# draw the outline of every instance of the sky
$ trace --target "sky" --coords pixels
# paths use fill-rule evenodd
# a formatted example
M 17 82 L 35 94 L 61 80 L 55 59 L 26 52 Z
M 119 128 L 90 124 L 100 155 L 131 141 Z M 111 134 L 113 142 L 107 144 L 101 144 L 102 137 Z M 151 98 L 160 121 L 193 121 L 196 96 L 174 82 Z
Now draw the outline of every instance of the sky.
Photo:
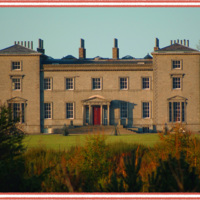
M 0 8 L 0 49 L 6 48 L 14 44 L 14 41 L 33 41 L 33 47 L 35 51 L 38 46 L 38 38 L 44 39 L 45 54 L 54 58 L 61 58 L 67 55 L 72 55 L 78 58 L 78 49 L 80 46 L 80 38 L 85 39 L 86 57 L 89 58 L 100 56 L 106 58 L 112 58 L 112 50 L 114 43 L 114 38 L 118 39 L 119 54 L 120 58 L 127 55 L 130 55 L 136 58 L 142 58 L 148 53 L 152 52 L 155 45 L 155 37 L 159 39 L 160 48 L 170 45 L 170 40 L 185 39 L 190 41 L 190 47 L 195 49 L 200 39 L 200 8 L 132 8 L 127 8 Z

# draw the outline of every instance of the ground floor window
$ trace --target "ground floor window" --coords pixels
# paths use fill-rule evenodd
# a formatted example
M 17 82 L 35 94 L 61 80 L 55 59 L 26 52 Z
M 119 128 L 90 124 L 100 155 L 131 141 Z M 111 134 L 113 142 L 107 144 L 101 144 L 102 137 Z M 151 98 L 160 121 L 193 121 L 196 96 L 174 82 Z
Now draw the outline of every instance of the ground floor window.
M 52 117 L 52 104 L 50 103 L 44 103 L 44 118 L 47 119 L 51 119 Z
M 120 115 L 121 119 L 124 119 L 128 117 L 128 107 L 127 102 L 122 102 L 124 103 L 121 103 Z
M 74 117 L 74 104 L 72 103 L 66 103 L 66 118 L 69 119 L 73 119 Z
M 185 102 L 169 102 L 169 122 L 185 122 Z
M 14 121 L 24 123 L 25 121 L 25 103 L 10 103 L 9 106 L 11 110 L 12 114 L 12 117 Z
M 149 102 L 143 102 L 142 105 L 142 110 L 143 108 L 142 112 L 143 118 L 149 118 L 150 116 L 150 109 Z

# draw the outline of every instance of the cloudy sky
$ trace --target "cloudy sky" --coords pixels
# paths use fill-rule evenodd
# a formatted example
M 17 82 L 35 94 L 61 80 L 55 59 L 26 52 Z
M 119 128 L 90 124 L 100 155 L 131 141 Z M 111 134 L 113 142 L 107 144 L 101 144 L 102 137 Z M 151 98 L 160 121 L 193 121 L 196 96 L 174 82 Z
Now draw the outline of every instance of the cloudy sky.
M 34 50 L 38 45 L 38 38 L 44 39 L 44 45 L 46 54 L 55 58 L 61 58 L 67 55 L 72 55 L 78 58 L 78 49 L 80 45 L 80 38 L 85 39 L 86 57 L 91 58 L 97 56 L 112 58 L 113 39 L 117 38 L 120 51 L 120 57 L 128 55 L 138 58 L 144 57 L 147 53 L 151 53 L 155 44 L 155 37 L 159 38 L 161 48 L 170 45 L 170 40 L 183 39 L 190 40 L 190 47 L 195 49 L 200 39 L 200 8 L 0 8 L 0 49 L 13 45 L 15 41 L 34 41 Z

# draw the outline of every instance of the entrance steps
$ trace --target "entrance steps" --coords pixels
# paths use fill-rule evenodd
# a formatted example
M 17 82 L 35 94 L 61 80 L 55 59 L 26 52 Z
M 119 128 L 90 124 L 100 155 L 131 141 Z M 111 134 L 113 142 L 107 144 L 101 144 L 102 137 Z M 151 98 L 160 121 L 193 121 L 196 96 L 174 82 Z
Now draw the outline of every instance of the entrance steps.
M 113 125 L 114 126 L 111 125 L 107 126 L 86 126 L 74 127 L 70 127 L 68 128 L 69 134 L 100 134 L 111 135 L 115 135 L 117 132 L 117 135 L 126 134 L 135 134 L 136 132 L 134 128 L 131 129 L 123 128 L 123 126 L 117 126 L 117 127 Z

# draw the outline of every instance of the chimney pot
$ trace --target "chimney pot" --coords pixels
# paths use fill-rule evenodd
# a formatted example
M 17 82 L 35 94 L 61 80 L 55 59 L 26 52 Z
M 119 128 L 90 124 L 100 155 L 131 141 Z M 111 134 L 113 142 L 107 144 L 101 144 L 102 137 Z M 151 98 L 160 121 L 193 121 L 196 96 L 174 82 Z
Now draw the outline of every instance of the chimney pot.
M 114 40 L 114 48 L 118 48 L 118 41 L 115 37 Z
M 181 46 L 182 44 L 182 39 L 180 42 Z
M 179 39 L 177 39 L 177 44 L 179 44 Z
M 174 44 L 176 44 L 176 40 L 174 40 Z
M 23 46 L 23 41 L 21 41 L 21 46 Z
M 80 48 L 84 48 L 84 41 L 81 37 L 80 42 Z
M 16 41 L 14 41 L 14 45 L 16 45 Z
M 79 54 L 79 59 L 86 59 L 86 49 L 84 47 L 84 40 L 82 39 L 80 39 L 80 43 Z
M 20 44 L 19 40 L 18 42 L 18 46 Z
M 114 39 L 114 46 L 112 50 L 113 59 L 119 59 L 119 54 L 118 41 L 115 37 Z
M 33 49 L 33 41 L 31 41 L 31 49 Z
M 186 40 L 184 38 L 184 45 L 186 45 Z
M 189 40 L 187 40 L 187 47 L 189 47 Z
M 28 41 L 28 48 L 30 48 L 30 41 Z
M 24 41 L 24 45 L 26 48 L 26 41 Z
M 174 44 L 173 43 L 171 39 L 170 41 L 170 45 Z

